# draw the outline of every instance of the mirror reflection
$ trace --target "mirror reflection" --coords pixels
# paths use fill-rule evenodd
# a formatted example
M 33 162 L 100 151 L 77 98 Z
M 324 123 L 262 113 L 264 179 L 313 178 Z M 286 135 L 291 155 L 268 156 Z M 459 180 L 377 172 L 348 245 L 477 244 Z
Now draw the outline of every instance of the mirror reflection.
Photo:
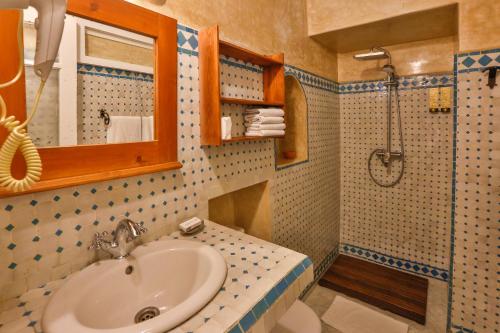
M 105 144 L 150 141 L 154 140 L 154 39 L 110 26 L 67 15 L 58 58 L 46 85 L 38 110 L 28 128 L 29 133 L 37 147 L 48 147 Z M 27 112 L 29 112 L 40 80 L 34 73 L 32 67 L 35 50 L 36 35 L 34 21 L 37 15 L 35 10 L 25 10 L 24 29 Z

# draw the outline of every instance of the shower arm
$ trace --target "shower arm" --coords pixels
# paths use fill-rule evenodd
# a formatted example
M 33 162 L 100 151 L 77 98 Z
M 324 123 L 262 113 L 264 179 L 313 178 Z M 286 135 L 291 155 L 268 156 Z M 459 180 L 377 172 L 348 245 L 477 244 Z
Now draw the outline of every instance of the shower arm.
M 391 65 L 392 65 L 392 57 L 389 51 L 381 47 L 372 47 L 371 52 L 372 50 L 372 52 L 376 50 L 376 51 L 380 51 L 384 53 L 388 58 L 388 64 Z

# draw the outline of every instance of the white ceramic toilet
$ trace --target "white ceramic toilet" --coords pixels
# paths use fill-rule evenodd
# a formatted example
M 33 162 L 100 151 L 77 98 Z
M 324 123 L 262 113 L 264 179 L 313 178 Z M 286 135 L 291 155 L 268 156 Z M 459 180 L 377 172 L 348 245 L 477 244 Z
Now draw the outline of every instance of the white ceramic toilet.
M 275 327 L 272 331 L 272 333 L 321 333 L 321 322 L 319 318 L 313 310 L 308 306 L 301 301 L 297 300 L 278 322 Z

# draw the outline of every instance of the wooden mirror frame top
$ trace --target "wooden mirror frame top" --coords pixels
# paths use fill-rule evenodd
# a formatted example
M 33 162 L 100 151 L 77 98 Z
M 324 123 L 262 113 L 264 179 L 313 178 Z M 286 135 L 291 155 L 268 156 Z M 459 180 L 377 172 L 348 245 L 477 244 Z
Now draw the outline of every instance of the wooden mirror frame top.
M 177 21 L 173 19 L 122 0 L 68 0 L 68 14 L 109 25 L 147 36 L 155 39 L 155 67 L 154 71 L 155 91 L 155 141 L 131 143 L 38 148 L 43 164 L 42 179 L 28 191 L 15 193 L 0 187 L 0 197 L 54 189 L 112 179 L 181 168 L 182 164 L 177 161 Z M 20 15 L 18 11 L 0 11 L 0 42 L 2 49 L 10 52 L 0 52 L 0 82 L 6 82 L 14 77 L 18 64 L 17 43 L 17 24 Z M 22 121 L 26 118 L 25 73 L 15 85 L 0 91 L 6 103 L 9 114 Z M 22 158 L 17 154 L 12 167 L 13 175 L 19 178 L 24 176 L 25 164 Z M 0 145 L 4 142 L 8 131 L 0 129 Z

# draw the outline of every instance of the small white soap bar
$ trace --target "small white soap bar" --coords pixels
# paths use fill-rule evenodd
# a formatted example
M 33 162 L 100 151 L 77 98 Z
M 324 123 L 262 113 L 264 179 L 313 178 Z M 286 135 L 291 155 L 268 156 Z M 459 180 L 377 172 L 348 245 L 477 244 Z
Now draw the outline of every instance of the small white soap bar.
M 232 121 L 230 117 L 222 117 L 221 120 L 221 135 L 223 140 L 229 140 L 231 139 Z
M 202 225 L 204 221 L 197 217 L 194 217 L 180 224 L 179 223 L 179 227 L 183 232 L 188 233 Z

